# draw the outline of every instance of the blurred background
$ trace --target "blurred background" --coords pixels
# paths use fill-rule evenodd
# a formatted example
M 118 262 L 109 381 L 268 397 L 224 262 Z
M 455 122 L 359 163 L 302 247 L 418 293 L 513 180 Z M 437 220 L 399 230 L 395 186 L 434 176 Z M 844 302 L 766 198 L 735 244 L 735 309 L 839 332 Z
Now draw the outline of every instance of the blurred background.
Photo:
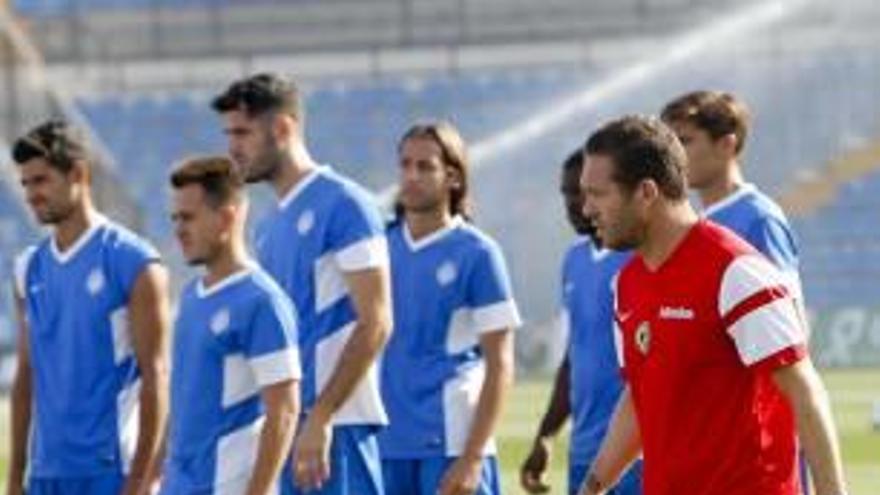
M 168 221 L 167 171 L 183 156 L 226 150 L 218 119 L 209 108 L 209 100 L 233 79 L 265 69 L 292 75 L 306 92 L 307 138 L 316 160 L 334 165 L 387 198 L 396 179 L 396 143 L 402 132 L 417 119 L 444 118 L 459 126 L 468 142 L 474 164 L 475 222 L 499 241 L 507 255 L 526 326 L 518 335 L 519 384 L 510 402 L 501 440 L 507 488 L 515 494 L 514 473 L 532 434 L 565 341 L 555 328 L 560 260 L 573 235 L 565 219 L 557 187 L 561 162 L 604 120 L 625 113 L 657 113 L 670 98 L 694 89 L 720 89 L 737 93 L 752 109 L 753 123 L 744 158 L 746 177 L 777 199 L 787 212 L 799 237 L 806 299 L 813 325 L 812 356 L 824 368 L 835 405 L 854 494 L 880 494 L 880 436 L 871 426 L 880 427 L 880 89 L 880 4 L 877 0 L 541 0 L 0 0 L 0 279 L 9 280 L 14 254 L 42 234 L 24 207 L 7 149 L 13 137 L 50 115 L 63 115 L 88 129 L 101 154 L 97 194 L 101 208 L 150 237 L 174 266 L 181 266 Z M 0 387 L 8 384 L 14 339 L 9 282 L 0 283 Z M 561 478 L 565 451 L 560 442 L 554 475 Z M 256 190 L 256 205 L 268 205 L 268 190 Z

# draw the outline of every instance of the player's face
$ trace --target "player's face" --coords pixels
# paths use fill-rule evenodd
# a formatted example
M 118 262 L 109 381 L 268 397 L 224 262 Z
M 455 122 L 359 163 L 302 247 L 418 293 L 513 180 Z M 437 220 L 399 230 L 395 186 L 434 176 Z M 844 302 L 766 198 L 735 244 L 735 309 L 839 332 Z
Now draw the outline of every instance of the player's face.
M 282 159 L 282 153 L 278 142 L 272 132 L 272 121 L 275 117 L 270 115 L 250 117 L 244 111 L 234 110 L 223 113 L 224 131 L 228 140 L 228 150 L 231 158 L 241 170 L 243 175 L 248 183 L 252 183 L 272 180 L 276 175 L 280 167 Z
M 204 192 L 201 186 L 194 184 L 174 189 L 173 195 L 172 218 L 179 243 L 184 257 L 190 265 L 201 265 L 209 262 L 217 256 L 223 236 L 223 223 L 220 211 L 212 207 L 205 201 Z
M 729 157 L 720 140 L 712 139 L 708 132 L 688 122 L 674 122 L 670 125 L 686 150 L 688 161 L 688 181 L 690 188 L 701 189 L 707 187 L 717 180 L 724 174 L 726 165 Z
M 568 220 L 577 233 L 584 235 L 592 235 L 594 230 L 590 221 L 584 214 L 584 195 L 580 186 L 581 170 L 576 168 L 567 168 L 563 171 L 560 190 L 563 197 Z
M 597 235 L 604 246 L 617 250 L 624 250 L 637 248 L 641 241 L 642 224 L 634 198 L 634 194 L 626 191 L 613 179 L 614 164 L 610 156 L 587 154 L 580 182 L 585 195 L 584 208 L 584 215 L 588 217 L 596 229 Z
M 26 200 L 32 211 L 40 223 L 46 225 L 52 225 L 62 222 L 74 211 L 78 196 L 81 192 L 73 177 L 74 171 L 65 173 L 53 167 L 43 158 L 34 158 L 18 166 L 20 174 L 20 182 L 25 192 Z
M 456 176 L 455 170 L 445 164 L 442 157 L 442 150 L 438 144 L 430 138 L 412 137 L 403 143 L 400 152 L 400 192 L 399 199 L 401 204 L 406 212 L 423 213 L 446 209 L 449 201 L 451 188 L 455 187 Z

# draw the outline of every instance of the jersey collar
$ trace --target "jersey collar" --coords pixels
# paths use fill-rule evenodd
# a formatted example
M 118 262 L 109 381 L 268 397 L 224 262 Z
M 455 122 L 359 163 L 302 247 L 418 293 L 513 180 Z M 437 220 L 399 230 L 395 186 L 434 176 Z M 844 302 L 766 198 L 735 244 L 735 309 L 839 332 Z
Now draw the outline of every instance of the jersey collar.
M 329 167 L 325 165 L 321 165 L 308 172 L 306 176 L 302 177 L 299 182 L 286 193 L 278 202 L 278 208 L 282 210 L 286 208 L 312 183 L 318 178 L 318 176 L 328 171 Z
M 703 210 L 702 215 L 703 217 L 707 218 L 734 204 L 747 195 L 755 191 L 756 187 L 750 183 L 742 183 L 739 188 L 725 198 L 708 207 Z
M 252 273 L 252 267 L 246 265 L 246 267 L 227 276 L 223 279 L 206 288 L 204 284 L 204 276 L 198 279 L 196 287 L 196 293 L 199 298 L 203 299 L 211 296 L 222 290 L 243 280 Z
M 76 241 L 63 252 L 58 247 L 55 235 L 52 235 L 50 241 L 51 251 L 55 259 L 61 264 L 65 264 L 75 257 L 84 247 L 88 242 L 101 227 L 107 223 L 107 218 L 100 214 L 94 212 L 90 219 L 91 225 L 83 232 L 79 236 Z
M 408 247 L 414 252 L 423 249 L 447 236 L 451 232 L 463 224 L 464 220 L 460 215 L 454 215 L 448 225 L 417 240 L 413 240 L 407 224 L 405 220 L 402 222 L 403 226 L 403 235 Z

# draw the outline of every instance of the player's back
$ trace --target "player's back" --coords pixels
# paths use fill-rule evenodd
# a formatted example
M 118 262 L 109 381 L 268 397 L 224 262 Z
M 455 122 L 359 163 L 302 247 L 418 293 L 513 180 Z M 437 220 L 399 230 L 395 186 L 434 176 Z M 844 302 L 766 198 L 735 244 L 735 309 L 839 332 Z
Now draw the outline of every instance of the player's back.
M 562 308 L 561 321 L 567 330 L 569 344 L 567 352 L 570 369 L 570 397 L 573 420 L 570 448 L 570 458 L 574 460 L 589 460 L 595 456 L 607 429 L 608 422 L 619 397 L 622 386 L 614 340 L 612 283 L 621 267 L 629 260 L 631 254 L 599 249 L 586 237 L 582 237 L 570 247 L 564 259 L 562 274 Z
M 800 359 L 804 354 L 804 335 L 794 308 L 794 302 L 778 270 L 740 238 L 721 226 L 703 221 L 694 226 L 670 257 L 660 267 L 650 270 L 638 256 L 622 270 L 618 284 L 618 318 L 623 346 L 624 373 L 631 389 L 639 421 L 645 459 L 644 471 L 646 492 L 661 494 L 794 494 L 796 489 L 794 427 L 790 409 L 771 381 L 772 370 Z
M 16 267 L 17 289 L 24 299 L 28 327 L 29 353 L 32 372 L 34 401 L 29 469 L 34 477 L 75 477 L 120 472 L 130 461 L 137 435 L 137 385 L 138 373 L 127 325 L 126 310 L 136 278 L 147 264 L 158 260 L 158 255 L 151 246 L 124 228 L 101 218 L 66 251 L 60 252 L 51 236 L 21 255 Z

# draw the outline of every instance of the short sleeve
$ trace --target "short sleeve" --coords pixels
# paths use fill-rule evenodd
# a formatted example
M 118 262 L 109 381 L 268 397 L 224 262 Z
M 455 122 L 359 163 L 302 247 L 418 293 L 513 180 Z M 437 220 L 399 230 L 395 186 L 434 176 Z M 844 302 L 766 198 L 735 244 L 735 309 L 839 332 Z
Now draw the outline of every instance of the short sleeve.
M 387 266 L 390 262 L 384 230 L 384 224 L 378 208 L 365 194 L 362 196 L 351 193 L 340 196 L 332 210 L 328 228 L 329 244 L 330 250 L 334 252 L 337 263 L 343 272 L 348 272 Z
M 722 279 L 718 302 L 724 328 L 733 340 L 741 360 L 747 366 L 764 366 L 776 368 L 795 362 L 806 355 L 806 330 L 798 313 L 798 303 L 780 271 L 761 255 L 743 255 L 734 259 L 726 269 Z
M 258 304 L 248 332 L 244 339 L 245 354 L 259 386 L 263 387 L 287 380 L 301 378 L 301 366 L 297 343 L 297 326 L 295 314 L 292 304 L 278 289 L 277 293 L 265 295 Z
M 129 232 L 120 231 L 113 245 L 113 277 L 117 281 L 127 300 L 133 289 L 138 277 L 147 265 L 160 261 L 160 256 L 156 249 L 149 243 L 141 238 Z
M 511 329 L 519 327 L 522 323 L 518 308 L 513 298 L 511 286 L 504 259 L 499 248 L 493 244 L 489 244 L 482 247 L 479 251 L 468 280 L 467 295 L 467 302 L 473 313 L 473 319 L 475 330 L 479 334 L 502 329 Z
M 15 258 L 13 269 L 14 281 L 14 286 L 18 297 L 24 298 L 26 294 L 26 283 L 28 267 L 33 256 L 36 251 L 36 247 L 32 246 L 27 248 Z

